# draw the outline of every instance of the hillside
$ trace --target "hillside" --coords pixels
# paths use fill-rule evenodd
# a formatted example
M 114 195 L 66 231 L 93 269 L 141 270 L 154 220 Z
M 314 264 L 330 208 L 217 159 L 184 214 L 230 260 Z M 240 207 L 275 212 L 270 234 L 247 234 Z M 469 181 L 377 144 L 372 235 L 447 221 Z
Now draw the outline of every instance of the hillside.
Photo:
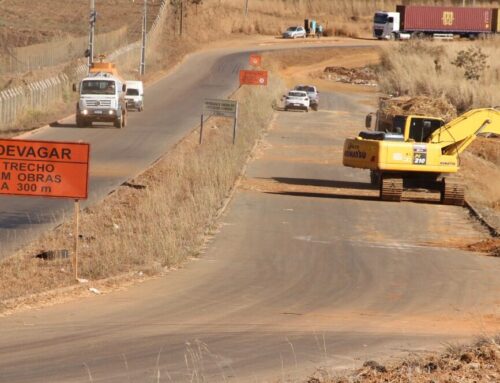
M 24 46 L 70 37 L 85 36 L 88 32 L 88 20 L 90 9 L 89 1 L 45 0 L 36 1 L 28 0 L 0 0 L 0 6 L 2 13 L 0 17 L 0 52 L 8 48 Z M 98 15 L 96 26 L 96 33 L 103 33 L 112 31 L 127 26 L 129 41 L 137 40 L 140 35 L 142 23 L 143 2 L 139 0 L 108 0 L 95 2 Z M 157 13 L 161 0 L 149 0 L 149 15 L 148 19 L 151 23 Z

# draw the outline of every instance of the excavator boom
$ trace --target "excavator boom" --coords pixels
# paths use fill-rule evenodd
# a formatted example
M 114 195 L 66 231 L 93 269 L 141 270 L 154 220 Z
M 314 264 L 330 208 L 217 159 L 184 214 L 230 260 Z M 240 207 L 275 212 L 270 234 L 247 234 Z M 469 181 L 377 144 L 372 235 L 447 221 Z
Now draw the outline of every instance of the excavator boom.
M 458 117 L 435 131 L 430 137 L 428 142 L 438 144 L 442 147 L 442 152 L 447 155 L 458 154 L 462 152 L 473 142 L 477 135 L 489 133 L 500 134 L 500 111 L 493 108 L 486 108 L 482 109 L 474 109 Z

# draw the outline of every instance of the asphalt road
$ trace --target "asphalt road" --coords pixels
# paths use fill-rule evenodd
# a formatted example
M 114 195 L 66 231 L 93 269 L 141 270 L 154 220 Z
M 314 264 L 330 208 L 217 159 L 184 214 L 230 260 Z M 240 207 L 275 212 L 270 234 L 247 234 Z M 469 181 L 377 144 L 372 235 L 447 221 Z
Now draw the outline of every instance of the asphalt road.
M 145 111 L 141 113 L 130 113 L 127 128 L 117 129 L 110 124 L 103 124 L 88 128 L 76 128 L 73 117 L 64 120 L 59 123 L 27 135 L 25 139 L 64 141 L 83 141 L 91 144 L 91 152 L 89 198 L 84 205 L 89 204 L 101 199 L 120 184 L 138 174 L 165 153 L 189 131 L 198 125 L 204 98 L 224 98 L 237 88 L 239 70 L 247 65 L 249 55 L 242 49 L 232 49 L 198 53 L 191 56 L 169 76 L 147 88 L 145 95 Z M 14 247 L 21 245 L 38 233 L 59 223 L 65 213 L 71 215 L 72 201 L 57 199 L 25 197 L 0 196 L 0 258 L 9 254 Z
M 256 51 L 284 49 L 295 47 L 310 48 L 338 46 L 338 43 L 321 43 L 317 41 L 304 44 L 289 41 L 285 44 L 261 44 L 248 47 L 217 49 L 192 54 L 168 76 L 146 89 L 145 94 L 145 111 L 141 113 L 130 113 L 127 127 L 119 130 L 107 123 L 88 128 L 76 128 L 74 117 L 67 118 L 54 125 L 26 134 L 23 138 L 37 140 L 70 141 L 81 141 L 91 143 L 89 199 L 82 202 L 82 207 L 102 199 L 119 185 L 145 170 L 151 164 L 165 153 L 199 123 L 204 98 L 225 98 L 237 89 L 239 70 L 247 67 L 249 53 Z M 26 197 L 0 196 L 0 259 L 10 255 L 14 249 L 18 248 L 41 232 L 59 224 L 65 215 L 72 214 L 72 200 Z M 350 47 L 342 45 L 341 49 Z M 359 44 L 355 46 L 367 46 Z
M 322 93 L 323 110 L 316 113 L 280 113 L 221 221 L 220 228 L 200 260 L 189 262 L 185 268 L 130 289 L 44 309 L 0 318 L 0 382 L 269 382 L 305 375 L 322 365 L 328 373 L 358 365 L 366 358 L 380 359 L 412 351 L 435 349 L 444 343 L 468 338 L 472 335 L 499 330 L 500 265 L 497 259 L 439 246 L 435 243 L 480 239 L 486 235 L 463 208 L 410 202 L 392 203 L 376 201 L 376 192 L 370 189 L 366 172 L 344 168 L 341 164 L 341 147 L 344 137 L 354 134 L 362 124 L 366 110 L 355 96 Z

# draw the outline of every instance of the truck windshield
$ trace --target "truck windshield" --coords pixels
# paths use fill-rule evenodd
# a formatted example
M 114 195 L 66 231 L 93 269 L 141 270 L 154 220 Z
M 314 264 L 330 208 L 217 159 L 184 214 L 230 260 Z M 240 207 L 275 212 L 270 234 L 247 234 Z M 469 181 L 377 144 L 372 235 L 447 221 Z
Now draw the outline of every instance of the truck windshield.
M 377 24 L 386 24 L 388 19 L 388 15 L 383 13 L 375 13 L 374 19 L 374 23 Z
M 100 94 L 115 95 L 115 82 L 107 80 L 88 80 L 82 82 L 81 94 Z
M 126 95 L 133 96 L 138 96 L 139 94 L 139 90 L 137 89 L 129 88 L 131 89 L 127 89 L 126 94 Z

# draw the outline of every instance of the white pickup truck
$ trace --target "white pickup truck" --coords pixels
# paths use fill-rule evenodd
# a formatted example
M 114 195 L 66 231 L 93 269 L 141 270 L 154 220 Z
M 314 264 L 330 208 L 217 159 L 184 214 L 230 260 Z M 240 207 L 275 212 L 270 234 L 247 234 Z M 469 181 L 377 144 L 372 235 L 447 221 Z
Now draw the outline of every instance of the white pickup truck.
M 144 89 L 142 81 L 126 81 L 126 92 L 125 97 L 127 110 L 134 110 L 142 112 L 144 108 Z

